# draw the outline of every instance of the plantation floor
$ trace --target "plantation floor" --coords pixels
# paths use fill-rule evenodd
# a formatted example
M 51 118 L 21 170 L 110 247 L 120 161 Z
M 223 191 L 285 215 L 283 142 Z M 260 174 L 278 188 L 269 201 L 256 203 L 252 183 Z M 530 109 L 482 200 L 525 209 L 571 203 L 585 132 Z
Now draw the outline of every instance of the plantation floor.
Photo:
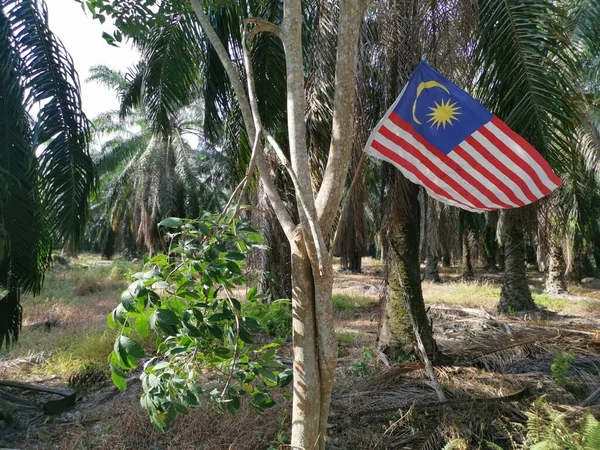
M 535 398 L 545 396 L 550 404 L 576 418 L 584 408 L 595 411 L 599 398 L 588 398 L 600 385 L 600 280 L 591 280 L 569 287 L 569 297 L 549 297 L 542 293 L 542 276 L 531 272 L 530 285 L 541 312 L 523 317 L 496 317 L 494 310 L 500 291 L 498 274 L 479 274 L 474 281 L 461 281 L 453 270 L 444 271 L 441 284 L 422 283 L 440 350 L 454 362 L 450 365 L 436 367 L 436 373 L 449 401 L 440 405 L 420 361 L 390 361 L 375 348 L 378 322 L 378 302 L 383 286 L 381 265 L 365 258 L 363 274 L 337 274 L 335 286 L 336 333 L 340 342 L 339 359 L 329 432 L 329 446 L 334 449 L 441 449 L 446 441 L 459 437 L 471 438 L 469 447 L 488 439 L 503 448 L 511 448 L 509 435 L 518 440 L 521 432 L 518 424 L 527 420 L 523 413 Z M 237 415 L 218 416 L 210 407 L 200 407 L 180 419 L 165 435 L 154 431 L 139 404 L 140 386 L 135 377 L 130 380 L 128 392 L 121 393 L 110 385 L 105 373 L 106 357 L 112 349 L 114 333 L 106 328 L 106 315 L 116 304 L 130 274 L 140 269 L 137 264 L 123 261 L 108 263 L 87 254 L 67 267 L 56 267 L 49 273 L 41 296 L 24 300 L 24 327 L 18 343 L 9 351 L 0 352 L 0 378 L 66 388 L 70 380 L 79 389 L 76 406 L 61 414 L 46 416 L 35 408 L 12 411 L 0 418 L 0 447 L 19 449 L 207 449 L 275 449 L 289 440 L 290 400 L 277 392 L 277 406 L 258 416 L 245 404 Z M 34 403 L 42 399 L 38 394 L 26 397 Z M 289 346 L 281 351 L 289 359 Z

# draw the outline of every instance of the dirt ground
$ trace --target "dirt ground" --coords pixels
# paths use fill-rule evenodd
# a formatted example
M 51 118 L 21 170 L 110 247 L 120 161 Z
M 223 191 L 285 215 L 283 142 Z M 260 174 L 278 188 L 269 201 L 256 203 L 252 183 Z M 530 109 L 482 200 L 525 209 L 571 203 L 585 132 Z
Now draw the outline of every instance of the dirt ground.
M 488 441 L 509 449 L 513 424 L 525 422 L 524 412 L 535 398 L 542 396 L 556 408 L 575 416 L 586 410 L 599 413 L 599 409 L 600 366 L 600 281 L 592 279 L 570 287 L 570 296 L 549 298 L 542 293 L 542 275 L 531 273 L 530 284 L 540 311 L 526 316 L 496 316 L 494 307 L 499 293 L 499 274 L 478 273 L 475 280 L 460 280 L 455 270 L 446 270 L 441 284 L 422 283 L 439 350 L 453 363 L 434 368 L 448 400 L 441 405 L 420 361 L 390 361 L 376 349 L 379 298 L 383 289 L 381 265 L 366 259 L 363 274 L 338 273 L 334 288 L 337 333 L 340 345 L 328 440 L 330 449 L 441 449 L 451 438 L 466 437 L 473 443 Z M 7 416 L 0 416 L 0 446 L 12 449 L 207 449 L 243 449 L 254 450 L 288 448 L 290 412 L 289 390 L 276 393 L 277 406 L 259 415 L 245 404 L 237 415 L 220 415 L 206 405 L 195 409 L 163 434 L 153 429 L 139 404 L 140 386 L 135 377 L 130 380 L 128 390 L 124 393 L 111 386 L 105 376 L 91 372 L 90 379 L 79 384 L 75 406 L 59 414 L 44 414 L 38 404 L 59 397 L 7 388 L 3 391 L 24 401 Z M 95 280 L 74 283 L 74 291 L 62 292 L 72 280 L 59 274 L 38 300 L 26 300 L 22 342 L 9 352 L 0 353 L 0 378 L 66 388 L 69 378 L 86 360 L 101 362 L 112 345 L 112 335 L 104 333 L 106 314 L 115 306 L 122 284 L 115 275 L 113 284 L 100 283 L 109 279 L 107 269 L 98 278 L 99 285 L 88 293 L 73 294 Z M 561 355 L 573 355 L 563 374 L 551 367 Z

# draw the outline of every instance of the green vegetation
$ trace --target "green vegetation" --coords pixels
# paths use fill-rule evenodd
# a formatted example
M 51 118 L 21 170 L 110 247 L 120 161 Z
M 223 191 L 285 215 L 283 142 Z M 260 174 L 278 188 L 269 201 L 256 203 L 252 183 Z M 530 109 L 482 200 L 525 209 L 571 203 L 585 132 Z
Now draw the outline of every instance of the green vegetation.
M 206 214 L 199 220 L 168 218 L 159 223 L 169 241 L 169 255 L 159 254 L 146 262 L 146 271 L 134 274 L 134 280 L 122 294 L 120 304 L 108 315 L 108 326 L 119 333 L 109 358 L 112 381 L 119 389 L 126 390 L 127 373 L 137 367 L 138 361 L 143 360 L 141 404 L 147 411 L 154 425 L 163 431 L 178 413 L 187 414 L 190 407 L 197 406 L 203 400 L 214 403 L 220 410 L 234 412 L 240 408 L 240 399 L 249 396 L 252 406 L 261 411 L 273 406 L 274 402 L 269 394 L 269 388 L 286 386 L 292 379 L 290 369 L 286 369 L 276 356 L 278 343 L 254 344 L 254 334 L 262 328 L 256 318 L 245 314 L 240 300 L 235 297 L 233 291 L 246 283 L 243 273 L 248 252 L 262 244 L 263 238 L 243 220 Z M 157 355 L 149 360 L 139 342 L 129 337 L 134 330 L 142 339 L 154 333 L 157 340 Z M 221 374 L 218 384 L 209 393 L 199 384 L 197 376 L 204 373 Z M 248 290 L 246 301 L 257 302 L 257 287 Z

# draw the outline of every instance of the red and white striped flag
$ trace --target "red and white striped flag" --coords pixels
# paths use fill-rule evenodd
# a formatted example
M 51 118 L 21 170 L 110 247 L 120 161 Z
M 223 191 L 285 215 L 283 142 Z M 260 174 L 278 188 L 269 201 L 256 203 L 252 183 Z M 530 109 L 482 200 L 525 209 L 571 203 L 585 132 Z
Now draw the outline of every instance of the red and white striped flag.
M 441 201 L 469 211 L 479 212 L 513 208 L 532 203 L 547 195 L 560 186 L 561 182 L 544 158 L 525 140 L 466 93 L 435 71 L 425 63 L 421 62 L 398 98 L 373 131 L 365 148 L 367 154 L 393 164 L 412 182 L 424 186 L 431 196 Z

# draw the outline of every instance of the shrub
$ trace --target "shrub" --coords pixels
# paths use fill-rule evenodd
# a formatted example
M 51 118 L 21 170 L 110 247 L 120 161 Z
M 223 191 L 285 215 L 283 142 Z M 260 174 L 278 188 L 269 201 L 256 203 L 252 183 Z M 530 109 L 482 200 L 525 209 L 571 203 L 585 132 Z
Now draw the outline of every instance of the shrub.
M 170 244 L 168 254 L 160 254 L 146 262 L 147 271 L 134 274 L 134 281 L 121 296 L 121 302 L 108 317 L 108 326 L 120 331 L 109 359 L 113 383 L 120 389 L 126 389 L 127 372 L 136 368 L 139 360 L 146 360 L 141 376 L 143 392 L 140 403 L 147 410 L 154 425 L 162 429 L 180 413 L 186 414 L 189 407 L 198 405 L 203 399 L 212 403 L 222 410 L 236 411 L 240 405 L 240 396 L 249 397 L 253 406 L 259 411 L 274 405 L 268 388 L 287 385 L 291 380 L 291 370 L 284 367 L 276 356 L 278 344 L 257 345 L 253 341 L 253 334 L 262 329 L 260 322 L 242 309 L 242 303 L 233 295 L 234 289 L 246 283 L 243 273 L 248 250 L 262 245 L 263 238 L 242 219 L 226 219 L 213 215 L 206 215 L 202 219 L 194 220 L 171 218 L 163 220 L 158 229 L 169 230 L 164 236 Z M 157 338 L 157 356 L 147 360 L 142 344 L 129 337 L 133 330 L 143 339 L 152 332 Z M 211 379 L 211 388 L 206 390 L 200 383 L 201 374 Z M 256 289 L 251 289 L 247 295 L 248 302 L 256 301 Z

